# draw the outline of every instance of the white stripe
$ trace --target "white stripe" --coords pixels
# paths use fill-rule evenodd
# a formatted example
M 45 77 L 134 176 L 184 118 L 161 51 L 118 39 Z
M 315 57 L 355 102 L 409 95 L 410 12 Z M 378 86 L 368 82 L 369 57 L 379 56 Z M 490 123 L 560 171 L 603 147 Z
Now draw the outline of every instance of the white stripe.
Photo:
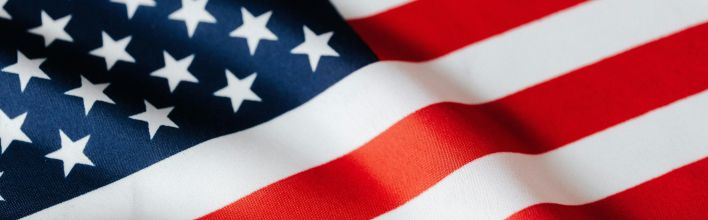
M 383 12 L 400 6 L 415 1 L 413 0 L 329 0 L 337 10 L 344 18 L 348 20 L 366 17 L 375 15 Z
M 405 116 L 422 107 L 442 101 L 480 103 L 494 100 L 550 79 L 571 70 L 696 24 L 708 20 L 708 0 L 687 0 L 679 4 L 657 0 L 625 0 L 621 1 L 593 1 L 468 47 L 436 60 L 424 63 L 379 62 L 358 70 L 309 102 L 273 120 L 251 129 L 211 140 L 186 150 L 121 180 L 79 197 L 47 209 L 33 216 L 39 218 L 54 216 L 83 217 L 98 219 L 114 217 L 133 218 L 175 218 L 196 217 L 217 209 L 260 188 L 278 180 L 337 158 L 357 148 Z
M 576 205 L 592 202 L 625 190 L 687 164 L 708 157 L 708 91 L 700 94 L 637 118 L 548 153 L 537 155 L 528 155 L 513 153 L 499 153 L 490 155 L 471 162 L 456 171 L 417 197 L 400 207 L 380 217 L 382 219 L 501 219 L 532 205 L 542 203 L 550 203 Z

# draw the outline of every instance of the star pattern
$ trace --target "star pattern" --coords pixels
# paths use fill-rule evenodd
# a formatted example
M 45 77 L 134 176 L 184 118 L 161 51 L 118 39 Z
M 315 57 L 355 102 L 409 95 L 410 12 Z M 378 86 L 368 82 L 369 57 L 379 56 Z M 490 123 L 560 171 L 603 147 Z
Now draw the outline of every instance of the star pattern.
M 237 37 L 246 39 L 250 54 L 254 55 L 258 45 L 261 40 L 269 40 L 274 41 L 278 40 L 277 36 L 270 31 L 266 26 L 272 14 L 271 10 L 256 17 L 255 17 L 246 9 L 242 7 L 241 10 L 242 14 L 243 24 L 229 34 L 232 37 Z
M 84 151 L 88 142 L 90 138 L 90 135 L 83 137 L 76 141 L 71 140 L 62 130 L 59 130 L 60 134 L 61 144 L 61 148 L 58 150 L 50 153 L 45 156 L 46 158 L 61 160 L 63 164 L 64 176 L 66 178 L 77 164 L 81 164 L 91 166 L 95 166 L 91 160 L 84 154 Z
M 102 32 L 102 46 L 89 52 L 90 54 L 96 56 L 104 58 L 106 66 L 109 71 L 118 61 L 123 61 L 133 63 L 136 61 L 126 50 L 131 40 L 130 36 L 123 38 L 119 40 L 115 40 L 109 36 L 106 32 Z
M 55 20 L 51 17 L 43 10 L 41 13 L 41 19 L 42 23 L 40 27 L 33 28 L 29 30 L 30 33 L 42 36 L 44 38 L 45 46 L 48 46 L 56 40 L 63 40 L 69 42 L 73 42 L 73 38 L 65 31 L 65 28 L 71 19 L 71 14 Z
M 216 20 L 205 8 L 209 0 L 181 0 L 182 7 L 178 10 L 169 15 L 168 18 L 172 20 L 181 20 L 185 22 L 187 29 L 189 38 L 191 38 L 195 32 L 197 27 L 200 22 L 209 23 L 216 23 Z
M 11 15 L 4 9 L 5 6 L 8 1 L 9 0 L 0 0 L 0 18 L 9 19 L 7 20 L 12 19 Z
M 143 6 L 153 7 L 156 6 L 156 2 L 153 0 L 111 0 L 111 2 L 124 4 L 126 6 L 127 10 L 127 15 L 129 19 L 134 15 L 138 8 L 138 7 Z
M 4 111 L 0 110 L 0 148 L 1 146 L 0 154 L 4 153 L 13 141 L 20 141 L 30 143 L 32 143 L 31 139 L 23 132 L 21 128 L 23 125 L 27 115 L 27 113 L 21 114 L 11 119 Z
M 133 119 L 145 122 L 148 124 L 148 129 L 150 136 L 150 140 L 154 137 L 157 131 L 160 127 L 165 126 L 176 128 L 179 128 L 168 116 L 174 108 L 174 107 L 157 108 L 147 101 L 144 102 L 146 108 L 145 112 L 130 116 L 131 119 Z
M 314 73 L 322 56 L 340 56 L 329 44 L 334 31 L 317 34 L 302 23 L 319 19 L 342 19 L 331 12 L 321 13 L 319 9 L 330 9 L 331 5 L 323 4 L 304 14 L 291 14 L 283 8 L 297 8 L 297 4 L 285 3 L 268 9 L 270 2 L 259 3 L 255 14 L 244 7 L 228 7 L 222 2 L 199 0 L 164 1 L 148 0 L 111 0 L 91 3 L 91 7 L 81 7 L 85 2 L 72 1 L 56 4 L 17 0 L 0 0 L 0 24 L 4 21 L 7 41 L 2 47 L 8 51 L 17 50 L 16 63 L 6 59 L 0 62 L 1 73 L 18 75 L 20 92 L 1 86 L 14 84 L 14 76 L 0 77 L 0 90 L 6 93 L 0 97 L 0 124 L 0 158 L 12 169 L 18 162 L 23 167 L 19 170 L 1 170 L 9 173 L 3 178 L 5 183 L 29 183 L 1 193 L 10 198 L 9 206 L 0 209 L 21 210 L 16 213 L 0 212 L 0 218 L 16 219 L 53 203 L 76 197 L 109 181 L 121 178 L 202 141 L 241 130 L 244 126 L 269 120 L 316 95 L 319 91 L 309 87 L 327 85 L 336 79 L 310 75 L 302 55 L 306 55 Z M 338 70 L 337 77 L 375 60 L 374 56 L 365 50 L 361 54 L 362 59 Z M 174 33 L 174 29 L 181 29 L 183 21 L 189 38 Z M 337 29 L 335 20 L 316 25 Z M 287 95 L 294 95 L 285 106 L 277 101 Z M 296 47 L 291 43 L 300 43 L 299 26 L 303 27 L 304 41 Z M 353 47 L 361 45 L 353 35 L 345 39 L 351 39 Z M 229 70 L 235 68 L 244 74 L 242 79 Z M 246 48 L 252 58 L 259 49 L 259 59 L 251 59 L 245 54 Z M 235 116 L 240 111 L 249 118 L 241 124 L 242 117 Z M 146 100 L 160 100 L 159 109 Z M 160 66 L 159 51 L 163 53 L 164 65 Z M 136 100 L 143 100 L 144 111 Z M 254 88 L 259 73 L 261 82 Z M 165 92 L 163 78 L 170 93 Z M 167 150 L 161 148 L 166 144 L 172 146 Z M 227 30 L 216 22 L 228 25 Z M 268 99 L 268 103 L 263 103 L 261 96 Z M 111 71 L 122 74 L 105 75 Z M 227 12 L 240 15 L 224 16 Z M 113 69 L 121 60 L 125 63 Z M 294 69 L 279 69 L 284 65 Z M 85 116 L 79 115 L 81 106 Z
M 170 92 L 174 92 L 174 91 L 181 81 L 188 82 L 199 83 L 198 79 L 191 74 L 188 69 L 194 59 L 194 55 L 188 56 L 180 60 L 177 60 L 165 51 L 163 53 L 165 65 L 164 67 L 153 72 L 149 75 L 156 77 L 165 78 L 168 82 Z
M 106 95 L 104 91 L 109 85 L 109 83 L 94 84 L 83 76 L 81 76 L 81 87 L 77 88 L 65 92 L 66 95 L 78 97 L 82 99 L 85 113 L 86 116 L 97 101 L 105 102 L 111 104 L 115 104 L 115 102 Z
M 315 72 L 318 65 L 319 61 L 322 56 L 329 56 L 338 57 L 339 55 L 335 50 L 328 45 L 329 40 L 330 40 L 334 33 L 333 32 L 329 32 L 319 35 L 316 34 L 306 26 L 303 26 L 305 41 L 296 47 L 291 50 L 291 54 L 303 54 L 307 55 L 312 71 Z
M 256 78 L 257 74 L 254 73 L 245 78 L 241 80 L 237 78 L 234 74 L 227 70 L 226 71 L 227 86 L 219 90 L 214 93 L 215 96 L 228 98 L 230 99 L 233 111 L 235 114 L 240 108 L 240 107 L 245 100 L 254 101 L 258 102 L 262 101 L 260 97 L 251 90 L 252 85 Z
M 15 74 L 19 76 L 20 86 L 21 92 L 25 92 L 24 91 L 31 78 L 36 78 L 45 79 L 49 80 L 50 78 L 40 67 L 42 63 L 47 59 L 43 58 L 39 58 L 31 59 L 26 56 L 18 50 L 17 53 L 17 62 L 14 64 L 6 67 L 2 69 L 2 71 Z

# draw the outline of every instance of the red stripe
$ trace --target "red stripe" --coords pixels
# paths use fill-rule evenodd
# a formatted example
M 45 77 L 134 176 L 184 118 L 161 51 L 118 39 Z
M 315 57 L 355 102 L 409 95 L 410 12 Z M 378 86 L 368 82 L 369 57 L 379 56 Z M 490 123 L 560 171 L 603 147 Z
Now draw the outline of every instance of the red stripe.
M 569 206 L 554 204 L 540 204 L 525 209 L 513 215 L 509 219 L 513 220 L 536 219 L 652 219 L 708 219 L 708 159 L 704 159 L 698 162 L 691 164 L 625 191 L 595 202 L 578 206 Z
M 438 57 L 472 43 L 497 34 L 585 1 L 581 0 L 526 0 L 522 1 L 514 0 L 419 0 L 371 17 L 352 20 L 348 22 L 381 60 L 422 61 Z
M 441 103 L 426 107 L 403 119 L 362 147 L 340 158 L 284 179 L 259 190 L 203 218 L 208 219 L 232 218 L 241 219 L 265 218 L 282 219 L 300 218 L 305 219 L 369 219 L 399 206 L 425 190 L 453 171 L 479 157 L 501 151 L 540 153 L 554 149 L 591 134 L 708 88 L 708 24 L 633 50 L 491 103 L 479 105 L 467 105 L 451 103 Z

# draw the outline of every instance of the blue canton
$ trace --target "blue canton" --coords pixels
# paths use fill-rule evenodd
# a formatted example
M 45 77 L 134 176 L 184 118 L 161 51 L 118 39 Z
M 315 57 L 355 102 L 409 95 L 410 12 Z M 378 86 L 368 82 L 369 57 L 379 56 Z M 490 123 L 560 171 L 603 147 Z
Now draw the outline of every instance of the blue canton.
M 327 1 L 258 1 L 244 2 L 232 0 L 0 0 L 0 135 L 2 151 L 0 162 L 0 219 L 19 218 L 91 191 L 127 176 L 201 142 L 258 125 L 301 105 L 357 69 L 376 61 L 375 57 Z

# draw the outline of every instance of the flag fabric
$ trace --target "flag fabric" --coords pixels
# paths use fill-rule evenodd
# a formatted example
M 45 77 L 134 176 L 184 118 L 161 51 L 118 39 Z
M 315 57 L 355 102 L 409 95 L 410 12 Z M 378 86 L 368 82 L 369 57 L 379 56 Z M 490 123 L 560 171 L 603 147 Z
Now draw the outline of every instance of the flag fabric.
M 0 0 L 0 219 L 506 219 L 708 219 L 708 1 L 702 0 L 542 0 L 365 0 L 253 1 L 217 0 Z

